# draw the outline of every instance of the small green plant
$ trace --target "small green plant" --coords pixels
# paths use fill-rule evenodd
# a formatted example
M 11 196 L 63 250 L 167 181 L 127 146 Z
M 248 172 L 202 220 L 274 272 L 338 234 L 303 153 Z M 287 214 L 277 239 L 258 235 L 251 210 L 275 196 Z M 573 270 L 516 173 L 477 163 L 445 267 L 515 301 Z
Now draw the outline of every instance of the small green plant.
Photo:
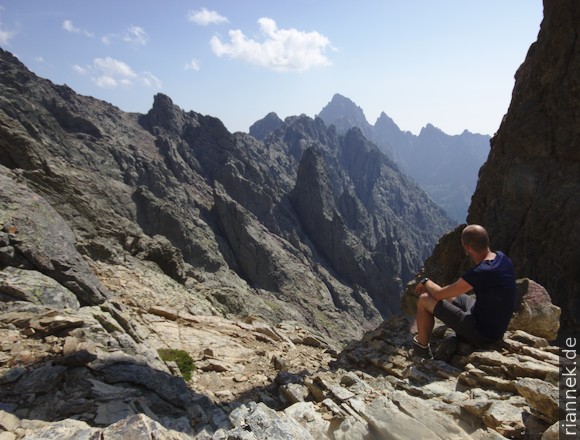
M 159 349 L 158 352 L 162 360 L 166 362 L 169 361 L 174 361 L 177 365 L 185 381 L 191 380 L 192 376 L 192 371 L 196 368 L 193 360 L 191 356 L 186 351 L 178 349 Z

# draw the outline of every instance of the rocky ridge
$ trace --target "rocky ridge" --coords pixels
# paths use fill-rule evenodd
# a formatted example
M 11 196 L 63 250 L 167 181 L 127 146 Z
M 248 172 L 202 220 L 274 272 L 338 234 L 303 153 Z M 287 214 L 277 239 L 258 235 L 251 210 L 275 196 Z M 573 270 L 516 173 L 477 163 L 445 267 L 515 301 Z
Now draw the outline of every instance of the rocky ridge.
M 349 99 L 339 94 L 335 94 L 329 103 L 317 114 L 328 125 L 334 125 L 339 133 L 343 133 L 354 127 L 358 127 L 367 139 L 371 140 L 395 162 L 401 170 L 418 183 L 436 203 L 444 209 L 456 221 L 461 223 L 465 220 L 471 199 L 476 186 L 479 169 L 485 161 L 489 153 L 490 136 L 472 133 L 466 130 L 459 135 L 450 136 L 429 123 L 416 135 L 407 131 L 402 131 L 392 119 L 383 112 L 373 126 L 368 122 L 362 109 Z
M 452 228 L 452 222 L 425 194 L 356 129 L 342 136 L 319 120 L 303 117 L 289 118 L 263 142 L 247 134 L 230 134 L 218 119 L 179 109 L 166 95 L 157 95 L 148 114 L 128 114 L 104 102 L 76 94 L 73 90 L 37 77 L 8 52 L 1 51 L 0 169 L 6 182 L 3 196 L 13 204 L 12 189 L 23 194 L 27 188 L 31 200 L 42 198 L 59 214 L 75 236 L 65 238 L 91 261 L 121 262 L 130 255 L 158 265 L 166 274 L 191 289 L 194 296 L 203 288 L 221 314 L 259 314 L 272 323 L 294 318 L 333 339 L 347 341 L 399 310 L 399 294 L 434 246 L 436 237 Z M 28 231 L 18 218 L 8 216 L 1 227 L 15 227 L 21 234 Z M 13 258 L 27 257 L 22 245 L 10 246 L 16 250 Z M 8 256 L 2 267 L 20 264 Z M 79 298 L 86 303 L 98 303 L 96 298 Z M 52 277 L 49 264 L 40 271 Z M 82 289 L 86 279 L 75 288 Z

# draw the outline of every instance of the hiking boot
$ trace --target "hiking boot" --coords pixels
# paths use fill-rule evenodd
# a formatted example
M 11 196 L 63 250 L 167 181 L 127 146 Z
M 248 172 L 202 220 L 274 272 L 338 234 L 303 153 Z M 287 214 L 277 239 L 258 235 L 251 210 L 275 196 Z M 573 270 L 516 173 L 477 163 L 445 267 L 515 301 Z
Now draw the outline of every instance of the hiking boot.
M 434 354 L 434 359 L 443 361 L 447 363 L 449 362 L 457 350 L 459 343 L 457 336 L 449 336 L 444 339 L 439 345 Z
M 425 359 L 433 359 L 433 355 L 431 351 L 430 344 L 426 346 L 420 344 L 417 340 L 415 335 L 413 338 L 413 356 L 419 357 Z

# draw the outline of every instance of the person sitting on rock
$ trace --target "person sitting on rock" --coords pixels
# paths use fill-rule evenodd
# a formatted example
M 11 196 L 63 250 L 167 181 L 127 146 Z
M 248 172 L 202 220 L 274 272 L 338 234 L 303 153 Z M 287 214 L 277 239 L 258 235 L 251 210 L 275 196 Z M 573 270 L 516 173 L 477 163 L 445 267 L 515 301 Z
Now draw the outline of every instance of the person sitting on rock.
M 442 287 L 428 278 L 423 278 L 415 288 L 418 296 L 416 317 L 417 333 L 413 340 L 413 354 L 425 358 L 433 358 L 429 342 L 434 325 L 434 318 L 437 317 L 456 333 L 457 337 L 448 340 L 446 351 L 455 351 L 459 338 L 473 344 L 483 345 L 495 342 L 503 337 L 515 309 L 516 293 L 515 275 L 511 260 L 501 251 L 491 252 L 489 245 L 489 237 L 487 231 L 481 225 L 467 225 L 462 232 L 461 241 L 466 254 L 470 256 L 476 265 L 452 284 Z M 466 295 L 472 289 L 476 295 Z

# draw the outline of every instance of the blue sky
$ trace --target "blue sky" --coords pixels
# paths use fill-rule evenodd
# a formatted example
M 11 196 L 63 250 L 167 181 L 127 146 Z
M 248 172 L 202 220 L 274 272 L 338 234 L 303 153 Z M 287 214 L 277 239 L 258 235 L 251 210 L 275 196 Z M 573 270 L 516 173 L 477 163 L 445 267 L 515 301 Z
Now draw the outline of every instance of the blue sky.
M 31 71 L 58 84 L 66 84 L 79 93 L 108 101 L 123 110 L 147 113 L 157 92 L 166 94 L 183 109 L 217 117 L 232 131 L 248 131 L 250 125 L 274 110 L 281 118 L 302 113 L 314 117 L 337 92 L 349 98 L 363 109 L 372 125 L 383 110 L 402 129 L 417 133 L 429 122 L 451 135 L 464 131 L 494 135 L 508 108 L 516 71 L 538 34 L 543 12 L 542 0 L 382 0 L 378 1 L 312 0 L 220 0 L 216 1 L 104 0 L 0 0 L 0 47 L 15 54 Z

